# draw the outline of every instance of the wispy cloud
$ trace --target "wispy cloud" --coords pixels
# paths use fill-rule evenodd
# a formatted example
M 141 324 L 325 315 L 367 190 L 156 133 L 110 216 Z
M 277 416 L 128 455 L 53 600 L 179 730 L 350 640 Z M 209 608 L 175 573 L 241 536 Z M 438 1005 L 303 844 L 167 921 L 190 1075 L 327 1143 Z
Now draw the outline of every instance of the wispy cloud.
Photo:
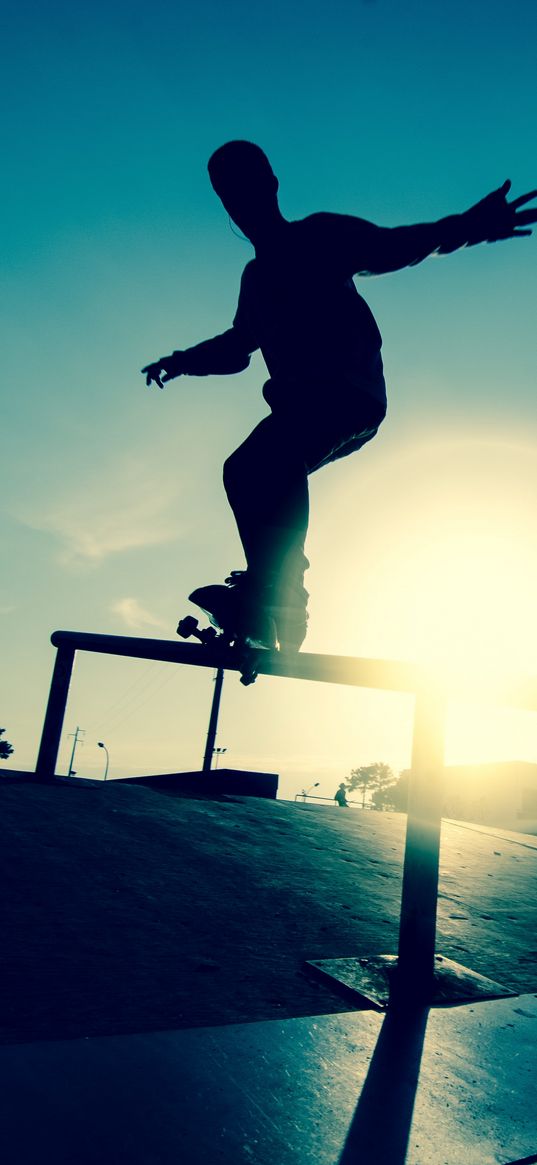
M 134 630 L 143 628 L 147 626 L 152 626 L 162 628 L 166 627 L 164 622 L 143 607 L 139 600 L 134 597 L 125 597 L 113 604 L 111 608 L 112 612 L 119 615 L 124 621 L 128 628 Z
M 180 504 L 180 486 L 175 478 L 166 474 L 157 463 L 129 456 L 80 487 L 69 483 L 69 492 L 45 506 L 42 502 L 29 502 L 15 515 L 28 527 L 52 534 L 61 544 L 60 560 L 66 566 L 97 565 L 109 556 L 134 549 L 154 546 L 175 540 L 181 533 Z

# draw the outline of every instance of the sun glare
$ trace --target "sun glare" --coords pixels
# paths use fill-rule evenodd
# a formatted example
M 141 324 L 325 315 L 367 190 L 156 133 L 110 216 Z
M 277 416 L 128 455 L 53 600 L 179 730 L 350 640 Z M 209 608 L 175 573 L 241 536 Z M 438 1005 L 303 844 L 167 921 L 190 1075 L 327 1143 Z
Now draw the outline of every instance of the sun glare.
M 537 622 L 534 615 L 537 586 L 537 533 L 534 522 L 537 505 L 537 454 L 529 445 L 456 440 L 438 444 L 422 443 L 390 462 L 386 456 L 381 480 L 377 468 L 369 470 L 369 504 L 354 579 L 344 581 L 342 611 L 353 611 L 353 644 L 348 653 L 423 662 L 435 669 L 460 707 L 460 715 L 451 714 L 451 751 L 461 755 L 508 755 L 512 758 L 532 750 L 537 761 L 537 714 L 518 713 L 505 717 L 495 706 L 497 692 L 514 677 L 537 676 Z M 356 513 L 363 509 L 363 478 L 356 483 Z M 469 700 L 489 703 L 488 712 L 463 708 Z M 512 725 L 498 732 L 499 724 Z
M 412 560 L 404 565 L 396 583 L 399 618 L 407 624 L 413 640 L 413 657 L 436 666 L 447 682 L 460 692 L 471 683 L 488 685 L 501 680 L 510 673 L 537 671 L 537 641 L 534 617 L 537 553 L 512 525 L 501 523 L 490 503 L 483 506 L 481 513 L 459 518 L 454 526 L 439 515 L 438 526 L 428 529 L 422 546 L 413 548 Z

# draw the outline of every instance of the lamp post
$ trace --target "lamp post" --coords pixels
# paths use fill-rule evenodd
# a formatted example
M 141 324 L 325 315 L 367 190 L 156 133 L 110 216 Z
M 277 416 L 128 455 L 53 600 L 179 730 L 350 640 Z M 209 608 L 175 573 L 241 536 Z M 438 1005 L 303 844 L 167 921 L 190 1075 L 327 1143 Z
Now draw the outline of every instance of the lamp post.
M 106 754 L 106 760 L 104 776 L 104 780 L 106 781 L 108 773 L 109 765 L 109 754 L 108 750 L 106 746 L 103 742 L 98 742 L 98 746 L 104 750 Z
M 227 752 L 227 748 L 219 747 L 214 747 L 213 750 L 213 754 L 216 755 L 216 760 L 215 769 L 219 768 L 218 767 L 218 762 L 220 756 Z
M 308 795 L 312 788 L 319 787 L 320 782 L 316 782 L 307 789 L 303 789 L 301 793 L 295 796 L 295 802 L 300 796 L 305 804 Z

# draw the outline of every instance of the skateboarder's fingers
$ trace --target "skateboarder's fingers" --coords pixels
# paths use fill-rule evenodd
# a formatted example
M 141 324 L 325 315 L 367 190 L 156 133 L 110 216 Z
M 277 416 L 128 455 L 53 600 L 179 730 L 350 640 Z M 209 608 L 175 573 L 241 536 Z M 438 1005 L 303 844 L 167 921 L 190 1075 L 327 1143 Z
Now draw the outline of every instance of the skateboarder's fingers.
M 146 377 L 146 386 L 150 387 L 153 382 L 157 384 L 162 389 L 163 385 L 158 374 L 156 373 L 148 373 Z
M 523 205 L 527 202 L 537 197 L 537 190 L 534 190 L 526 194 L 522 195 L 515 199 L 510 203 L 510 207 L 516 210 L 518 207 Z
M 161 364 L 159 363 L 148 365 L 142 368 L 141 372 L 146 375 L 146 385 L 149 387 L 153 381 L 161 388 L 163 387 L 160 378 L 160 370 Z
M 530 209 L 528 210 L 519 212 L 515 216 L 515 223 L 517 226 L 537 222 L 537 209 Z

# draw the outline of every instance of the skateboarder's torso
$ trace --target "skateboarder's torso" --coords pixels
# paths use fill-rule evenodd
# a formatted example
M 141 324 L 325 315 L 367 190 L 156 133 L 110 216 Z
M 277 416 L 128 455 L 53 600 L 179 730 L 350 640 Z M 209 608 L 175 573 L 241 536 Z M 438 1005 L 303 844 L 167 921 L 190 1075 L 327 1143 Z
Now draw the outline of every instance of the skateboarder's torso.
M 371 311 L 354 286 L 352 277 L 360 268 L 360 220 L 341 215 L 320 213 L 295 222 L 287 222 L 265 248 L 258 248 L 256 256 L 244 269 L 234 327 L 244 338 L 249 350 L 260 348 L 273 380 L 327 380 L 327 388 L 336 381 L 367 391 L 385 403 L 385 390 L 380 353 L 382 338 Z

